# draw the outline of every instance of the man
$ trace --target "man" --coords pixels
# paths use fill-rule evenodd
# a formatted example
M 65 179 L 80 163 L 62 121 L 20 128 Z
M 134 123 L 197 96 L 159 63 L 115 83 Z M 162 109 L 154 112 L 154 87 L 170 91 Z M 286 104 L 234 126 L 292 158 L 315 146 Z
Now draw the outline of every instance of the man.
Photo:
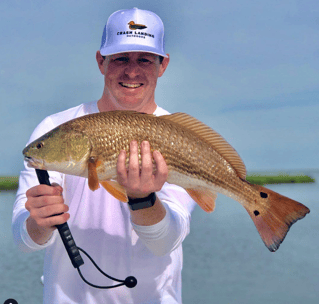
M 190 216 L 195 204 L 182 188 L 165 183 L 168 171 L 164 158 L 157 150 L 152 155 L 149 143 L 132 141 L 130 145 L 130 157 L 127 169 L 125 164 L 126 152 L 122 151 L 118 157 L 117 176 L 119 183 L 124 186 L 130 199 L 129 205 L 115 199 L 101 187 L 93 193 L 88 187 L 87 179 L 53 172 L 49 172 L 53 187 L 38 184 L 34 169 L 26 167 L 21 173 L 13 215 L 13 234 L 18 246 L 24 251 L 46 250 L 44 265 L 44 303 L 182 303 L 181 296 L 182 242 L 189 232 Z M 163 75 L 169 63 L 169 56 L 164 53 L 164 31 L 161 19 L 155 13 L 135 8 L 116 12 L 110 16 L 104 29 L 101 48 L 95 55 L 100 71 L 104 76 L 104 90 L 102 96 L 98 101 L 90 102 L 50 116 L 43 120 L 34 131 L 29 141 L 30 142 L 65 121 L 88 114 L 114 110 L 133 110 L 156 115 L 161 115 L 169 113 L 156 105 L 154 97 L 157 79 Z M 88 252 L 100 268 L 115 277 L 123 279 L 131 275 L 135 276 L 138 282 L 137 287 L 130 289 L 124 286 L 108 290 L 96 289 L 85 284 L 72 265 L 54 226 L 67 221 L 77 245 Z M 87 280 L 96 285 L 105 285 L 116 284 L 99 274 L 87 258 L 81 267 L 81 271 Z M 144 200 L 136 209 L 133 204 L 135 197 Z M 140 144 L 142 159 L 141 169 L 139 166 L 138 152 Z M 157 171 L 153 175 L 152 158 L 156 162 Z M 153 202 L 149 202 L 149 196 L 153 196 Z

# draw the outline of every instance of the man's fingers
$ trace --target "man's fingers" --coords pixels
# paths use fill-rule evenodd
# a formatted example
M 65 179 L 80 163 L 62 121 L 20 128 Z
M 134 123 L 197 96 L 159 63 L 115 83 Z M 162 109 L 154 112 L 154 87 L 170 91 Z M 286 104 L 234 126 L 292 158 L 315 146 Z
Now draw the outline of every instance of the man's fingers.
M 150 149 L 150 145 L 149 142 L 145 141 L 143 141 L 141 145 L 142 166 L 141 173 L 141 182 L 145 182 L 149 181 L 153 173 L 153 169 L 152 156 Z
M 36 197 L 45 195 L 54 196 L 61 195 L 62 191 L 62 187 L 58 185 L 51 186 L 45 185 L 38 185 L 36 186 L 31 188 L 26 192 L 26 196 L 29 197 Z
M 31 197 L 26 203 L 26 208 L 30 213 L 30 218 L 39 226 L 45 228 L 51 228 L 56 225 L 61 224 L 65 222 L 69 219 L 70 215 L 65 213 L 69 211 L 69 207 L 64 204 L 63 196 L 42 196 L 40 197 Z
M 168 168 L 165 160 L 161 153 L 158 151 L 154 151 L 153 153 L 153 157 L 155 161 L 157 170 L 156 171 L 155 178 L 159 183 L 163 183 L 167 180 L 168 174 Z
M 50 205 L 40 208 L 34 210 L 34 211 L 38 217 L 43 218 L 51 217 L 52 216 L 67 212 L 69 209 L 69 207 L 67 205 L 63 204 L 59 204 L 55 205 Z M 32 212 L 33 212 L 32 210 L 30 214 L 31 216 L 33 215 Z
M 132 141 L 130 144 L 130 148 L 129 167 L 128 178 L 131 179 L 135 179 L 139 178 L 140 172 L 139 160 L 138 149 L 138 145 L 137 141 Z
M 126 182 L 127 178 L 126 160 L 126 151 L 122 150 L 119 155 L 117 162 L 117 178 L 119 183 L 122 184 Z
M 38 225 L 42 227 L 49 228 L 60 223 L 63 223 L 64 219 L 69 218 L 69 215 L 64 215 L 64 213 L 68 211 L 69 207 L 64 204 L 64 200 L 62 196 L 62 187 L 56 184 L 51 185 L 53 186 L 43 185 L 39 185 L 29 189 L 26 194 L 27 196 L 27 200 L 25 204 L 26 209 L 30 212 L 30 216 Z M 51 220 L 50 217 L 63 213 L 63 217 L 56 219 Z
M 117 164 L 118 182 L 125 187 L 129 197 L 144 197 L 153 192 L 160 190 L 167 179 L 168 173 L 168 169 L 165 160 L 159 151 L 154 151 L 153 155 L 152 155 L 149 142 L 144 140 L 141 144 L 141 166 L 139 160 L 139 153 L 138 144 L 135 140 L 130 143 L 130 152 L 128 172 L 125 165 L 125 159 L 126 155 L 124 151 L 120 153 Z M 156 173 L 153 172 L 153 157 L 156 164 Z
M 62 196 L 63 189 L 60 185 L 54 182 L 51 184 L 51 186 L 56 188 L 56 190 L 60 191 L 60 192 Z
M 70 216 L 70 214 L 66 213 L 64 213 L 58 216 L 54 216 L 49 218 L 48 219 L 51 224 L 51 226 L 54 226 L 63 224 L 69 220 Z
M 41 208 L 45 206 L 50 205 L 63 204 L 64 200 L 62 196 L 49 196 L 45 195 L 47 196 L 31 197 L 27 200 L 27 201 L 25 205 L 26 209 L 29 211 L 33 208 Z
M 56 225 L 59 225 L 65 223 L 70 217 L 71 216 L 67 213 L 62 213 L 64 214 L 49 217 L 45 218 L 40 218 L 36 220 L 35 220 L 37 225 L 44 228 L 53 228 L 54 231 Z

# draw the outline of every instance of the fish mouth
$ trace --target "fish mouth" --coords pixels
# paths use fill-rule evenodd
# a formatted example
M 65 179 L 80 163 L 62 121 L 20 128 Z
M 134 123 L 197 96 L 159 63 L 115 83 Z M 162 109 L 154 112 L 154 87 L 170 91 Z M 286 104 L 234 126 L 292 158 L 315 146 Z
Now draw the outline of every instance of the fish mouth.
M 24 156 L 24 160 L 27 162 L 27 166 L 30 168 L 41 169 L 43 168 L 43 161 L 27 156 Z
M 131 83 L 119 82 L 120 85 L 125 88 L 134 89 L 138 88 L 144 85 L 142 84 L 144 83 Z
M 26 156 L 24 156 L 24 160 L 27 162 L 32 161 L 32 157 Z

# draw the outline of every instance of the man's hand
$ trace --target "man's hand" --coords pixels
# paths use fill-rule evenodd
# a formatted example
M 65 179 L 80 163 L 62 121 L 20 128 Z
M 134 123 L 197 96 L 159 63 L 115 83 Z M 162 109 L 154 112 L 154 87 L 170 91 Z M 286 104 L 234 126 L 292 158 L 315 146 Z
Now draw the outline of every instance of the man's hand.
M 141 169 L 139 164 L 138 149 L 138 145 L 136 141 L 132 141 L 130 144 L 130 156 L 127 170 L 125 162 L 126 156 L 126 152 L 122 150 L 118 158 L 117 169 L 118 182 L 125 187 L 128 196 L 132 198 L 140 198 L 147 197 L 150 193 L 160 191 L 168 177 L 168 169 L 165 160 L 159 151 L 154 151 L 153 156 L 156 166 L 156 171 L 154 175 L 153 171 L 152 154 L 151 154 L 149 142 L 143 141 L 141 145 Z M 153 225 L 161 221 L 165 217 L 166 209 L 157 197 L 154 206 L 144 209 L 134 211 L 130 210 L 132 222 L 138 225 L 147 226 Z
M 143 141 L 141 145 L 141 156 L 142 160 L 140 169 L 138 153 L 138 144 L 135 140 L 130 143 L 130 153 L 128 171 L 125 164 L 126 154 L 124 150 L 120 152 L 117 164 L 117 172 L 118 182 L 125 187 L 128 196 L 132 198 L 138 198 L 147 197 L 150 193 L 159 191 L 162 187 L 167 179 L 168 175 L 168 169 L 165 160 L 159 151 L 154 151 L 152 156 L 149 142 Z M 156 171 L 154 175 L 153 171 L 153 167 L 152 158 L 154 158 L 156 166 Z
M 52 186 L 44 185 L 39 185 L 29 189 L 26 193 L 27 199 L 25 206 L 30 213 L 30 215 L 26 223 L 28 232 L 33 241 L 39 244 L 44 244 L 50 237 L 52 233 L 56 228 L 55 225 L 63 224 L 69 219 L 70 215 L 66 213 L 69 209 L 67 205 L 64 204 L 64 200 L 62 196 L 62 187 L 54 183 Z

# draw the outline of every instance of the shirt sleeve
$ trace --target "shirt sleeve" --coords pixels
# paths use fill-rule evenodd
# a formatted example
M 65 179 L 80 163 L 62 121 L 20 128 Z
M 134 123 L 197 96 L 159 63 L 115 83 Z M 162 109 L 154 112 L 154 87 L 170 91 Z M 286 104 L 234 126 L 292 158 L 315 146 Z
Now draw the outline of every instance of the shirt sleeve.
M 196 205 L 196 204 L 189 196 L 184 189 L 175 185 L 165 183 L 165 184 L 161 191 L 157 193 L 157 195 L 163 204 L 166 210 L 166 214 L 163 220 L 154 225 L 146 226 L 137 225 L 132 222 L 132 225 L 136 233 L 145 245 L 154 255 L 161 256 L 168 254 L 180 246 L 187 235 L 189 234 L 190 228 L 191 213 Z
M 34 169 L 27 166 L 26 162 L 24 162 L 25 169 L 20 172 L 19 182 L 19 186 L 17 192 L 15 202 L 13 207 L 12 228 L 13 235 L 14 241 L 18 247 L 21 251 L 28 252 L 40 250 L 45 248 L 51 244 L 54 240 L 56 236 L 57 232 L 56 230 L 46 244 L 39 245 L 32 240 L 27 231 L 26 226 L 26 221 L 29 216 L 29 211 L 25 209 L 25 204 L 27 200 L 26 194 L 27 190 L 39 184 L 36 174 Z M 55 127 L 50 118 L 45 118 L 36 128 L 32 134 L 28 142 L 29 143 L 41 136 Z M 62 185 L 62 174 L 55 172 L 50 171 L 49 174 L 51 183 L 55 182 L 56 183 Z

